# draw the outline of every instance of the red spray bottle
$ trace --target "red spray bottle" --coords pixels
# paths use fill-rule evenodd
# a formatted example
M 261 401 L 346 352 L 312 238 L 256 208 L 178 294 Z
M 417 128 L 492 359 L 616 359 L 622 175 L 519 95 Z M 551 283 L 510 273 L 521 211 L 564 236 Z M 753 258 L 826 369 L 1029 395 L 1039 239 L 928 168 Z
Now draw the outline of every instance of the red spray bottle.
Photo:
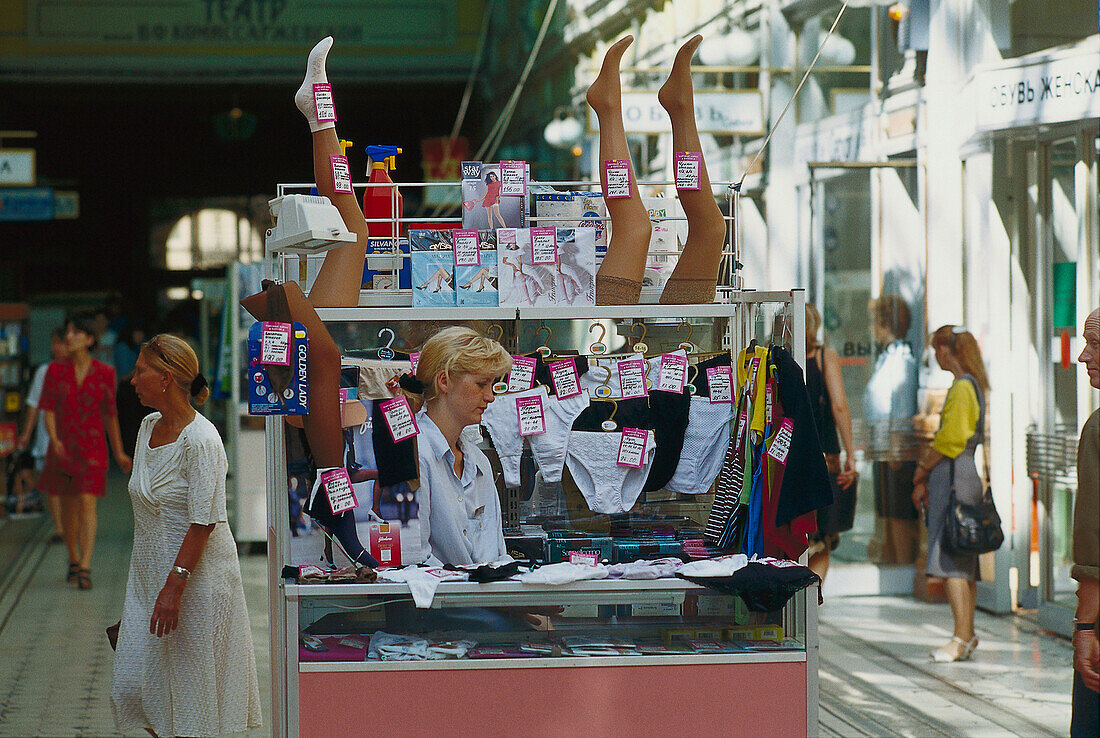
M 394 224 L 395 219 L 399 222 L 403 214 L 403 206 L 402 197 L 389 175 L 389 171 L 395 168 L 395 155 L 402 153 L 402 149 L 395 146 L 373 145 L 366 147 L 369 170 L 368 183 L 363 196 L 363 213 L 368 222 L 368 233 L 370 237 L 391 237 L 395 235 Z M 386 219 L 372 223 L 371 219 Z

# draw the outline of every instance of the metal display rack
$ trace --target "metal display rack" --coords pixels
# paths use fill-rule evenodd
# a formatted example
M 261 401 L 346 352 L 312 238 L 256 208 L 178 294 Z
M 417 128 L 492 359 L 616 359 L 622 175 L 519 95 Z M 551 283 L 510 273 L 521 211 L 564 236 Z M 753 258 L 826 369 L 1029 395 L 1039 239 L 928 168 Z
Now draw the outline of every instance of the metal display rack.
M 583 657 L 575 656 L 399 662 L 373 661 L 320 663 L 299 661 L 299 629 L 322 612 L 382 610 L 396 599 L 409 600 L 407 584 L 297 584 L 282 578 L 283 567 L 291 562 L 286 483 L 285 425 L 280 417 L 266 418 L 270 614 L 274 732 L 276 736 L 362 734 L 366 730 L 397 735 L 429 734 L 461 723 L 463 732 L 585 732 L 584 719 L 598 719 L 591 731 L 608 733 L 646 724 L 649 731 L 713 729 L 716 723 L 741 731 L 806 735 L 817 723 L 818 682 L 817 585 L 798 593 L 783 610 L 784 631 L 801 642 L 801 649 L 737 653 Z M 749 291 L 724 288 L 717 303 L 702 305 L 643 305 L 572 308 L 411 308 L 407 294 L 364 289 L 358 307 L 318 309 L 325 324 L 363 324 L 364 335 L 375 336 L 380 326 L 414 325 L 490 321 L 514 338 L 533 323 L 553 321 L 696 321 L 722 327 L 722 349 L 744 346 L 752 338 L 763 339 L 760 308 L 770 304 L 789 310 L 793 336 L 804 335 L 805 291 Z M 534 585 L 508 581 L 491 583 L 441 582 L 431 609 L 478 606 L 499 608 L 556 605 L 674 607 L 711 591 L 682 579 L 585 581 L 559 586 Z M 798 364 L 805 366 L 804 342 L 794 340 L 791 349 Z M 273 254 L 272 275 L 295 270 Z M 645 695 L 664 695 L 657 703 Z

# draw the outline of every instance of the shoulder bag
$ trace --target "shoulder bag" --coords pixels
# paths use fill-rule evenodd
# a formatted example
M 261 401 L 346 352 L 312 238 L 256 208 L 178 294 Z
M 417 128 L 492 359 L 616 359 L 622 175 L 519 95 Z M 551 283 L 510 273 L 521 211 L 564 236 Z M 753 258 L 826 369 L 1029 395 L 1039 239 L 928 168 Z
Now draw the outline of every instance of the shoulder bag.
M 946 537 L 949 548 L 959 553 L 972 554 L 980 554 L 998 550 L 1003 543 L 1004 536 L 999 515 L 995 507 L 990 488 L 986 487 L 980 500 L 974 504 L 959 503 L 956 498 L 954 476 L 954 458 L 950 463 L 950 493 L 946 523 Z

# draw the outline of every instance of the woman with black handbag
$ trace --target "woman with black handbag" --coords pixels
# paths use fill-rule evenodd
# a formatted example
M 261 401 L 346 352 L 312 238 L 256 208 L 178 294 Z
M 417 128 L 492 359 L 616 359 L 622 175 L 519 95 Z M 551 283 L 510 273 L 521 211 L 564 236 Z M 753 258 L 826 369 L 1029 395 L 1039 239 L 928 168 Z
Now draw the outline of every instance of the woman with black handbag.
M 810 551 L 808 567 L 824 581 L 830 564 L 831 552 L 839 546 L 840 533 L 852 529 L 855 507 L 857 473 L 854 462 L 854 446 L 850 411 L 842 380 L 838 353 L 818 342 L 817 335 L 822 323 L 818 309 L 811 303 L 806 304 L 806 386 L 819 437 L 833 489 L 834 503 L 817 511 L 818 531 L 809 535 Z M 840 459 L 841 441 L 844 447 L 845 459 L 842 467 Z
M 946 325 L 933 332 L 930 342 L 939 366 L 956 377 L 948 393 L 940 419 L 940 427 L 930 449 L 924 452 L 913 479 L 913 501 L 917 508 L 926 510 L 928 533 L 928 551 L 926 575 L 945 578 L 945 591 L 954 617 L 954 632 L 950 642 L 931 653 L 932 660 L 938 663 L 968 660 L 979 642 L 974 630 L 978 554 L 953 550 L 947 535 L 947 516 L 953 500 L 963 504 L 976 504 L 982 499 L 985 487 L 975 464 L 974 453 L 984 434 L 985 400 L 988 382 L 977 341 L 965 327 Z

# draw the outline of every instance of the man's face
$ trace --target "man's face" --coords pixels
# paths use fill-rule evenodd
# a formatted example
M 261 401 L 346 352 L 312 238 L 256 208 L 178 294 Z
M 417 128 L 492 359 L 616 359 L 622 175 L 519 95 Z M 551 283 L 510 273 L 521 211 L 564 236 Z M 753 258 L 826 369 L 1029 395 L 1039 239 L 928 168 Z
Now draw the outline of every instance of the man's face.
M 1086 366 L 1091 386 L 1100 390 L 1100 308 L 1092 312 L 1085 321 L 1082 335 L 1084 342 L 1084 347 L 1077 360 Z

